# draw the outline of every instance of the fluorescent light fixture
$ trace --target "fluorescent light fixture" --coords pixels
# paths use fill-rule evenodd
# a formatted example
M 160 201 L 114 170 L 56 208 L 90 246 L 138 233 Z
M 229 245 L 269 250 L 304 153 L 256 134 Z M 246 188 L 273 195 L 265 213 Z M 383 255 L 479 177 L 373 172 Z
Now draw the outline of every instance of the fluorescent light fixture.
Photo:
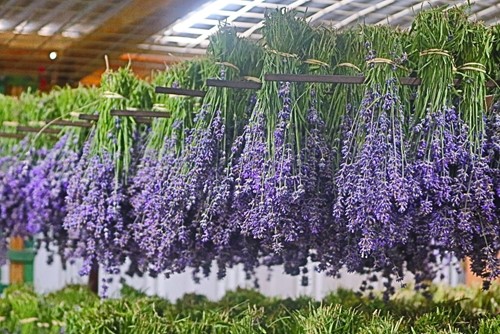
M 52 60 L 58 59 L 57 58 L 58 55 L 56 51 L 51 51 L 49 54 L 49 59 Z
M 81 37 L 82 34 L 80 32 L 76 31 L 65 30 L 67 31 L 63 31 L 62 34 L 63 37 L 72 38 L 77 38 Z
M 70 33 L 79 32 L 80 34 L 80 36 L 85 35 L 95 30 L 96 26 L 95 25 L 87 24 L 83 24 L 77 23 L 79 24 L 75 24 L 69 27 L 64 31 L 68 32 L 72 32 Z
M 9 30 L 9 29 L 11 25 L 9 21 L 5 19 L 1 19 L 0 17 L 0 31 L 2 31 Z
M 48 24 L 39 29 L 37 33 L 37 34 L 43 36 L 52 36 L 57 30 L 57 25 L 53 24 Z
M 16 34 L 20 34 L 23 33 L 24 27 L 29 23 L 26 21 L 24 21 L 22 22 L 14 28 L 13 32 Z
M 186 29 L 189 28 L 198 23 L 202 20 L 215 13 L 219 10 L 230 4 L 234 3 L 234 1 L 228 0 L 217 0 L 208 3 L 205 5 L 187 15 L 183 18 L 176 22 L 172 28 L 173 32 L 181 32 Z
M 49 37 L 53 35 L 49 30 L 45 30 L 41 29 L 36 33 L 41 36 Z
M 139 49 L 148 50 L 166 52 L 178 53 L 185 54 L 202 55 L 206 54 L 206 50 L 204 49 L 199 48 L 199 49 L 188 48 L 169 46 L 160 45 L 146 44 L 140 44 L 137 46 Z

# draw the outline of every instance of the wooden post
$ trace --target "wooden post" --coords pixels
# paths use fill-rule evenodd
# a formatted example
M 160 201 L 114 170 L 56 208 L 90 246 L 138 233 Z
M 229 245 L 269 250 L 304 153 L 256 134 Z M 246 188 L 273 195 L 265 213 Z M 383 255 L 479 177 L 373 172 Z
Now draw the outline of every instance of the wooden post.
M 13 237 L 10 242 L 10 248 L 8 252 L 8 257 L 10 264 L 9 284 L 15 284 L 24 283 L 33 284 L 34 280 L 34 260 L 35 252 L 33 249 L 33 242 L 30 240 L 24 240 L 20 237 Z
M 99 280 L 99 267 L 96 261 L 94 261 L 89 274 L 88 283 L 88 289 L 96 294 L 98 294 Z
M 23 263 L 11 260 L 10 262 L 9 283 L 12 284 L 18 284 L 24 282 L 24 267 Z M 13 237 L 10 241 L 10 251 L 22 251 L 24 248 L 24 240 L 20 237 Z M 10 255 L 9 258 L 10 259 Z

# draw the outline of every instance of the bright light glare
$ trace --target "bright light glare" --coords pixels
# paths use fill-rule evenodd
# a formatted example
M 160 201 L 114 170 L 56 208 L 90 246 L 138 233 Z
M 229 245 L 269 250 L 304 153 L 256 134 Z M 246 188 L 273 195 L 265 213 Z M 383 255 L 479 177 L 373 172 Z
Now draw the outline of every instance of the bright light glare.
M 49 59 L 51 60 L 55 60 L 57 57 L 58 56 L 56 51 L 53 51 L 49 53 Z
M 10 22 L 8 20 L 4 19 L 0 19 L 0 31 L 8 30 L 10 26 Z
M 189 14 L 177 22 L 171 29 L 176 32 L 181 32 L 188 28 L 190 28 L 201 20 L 213 14 L 219 10 L 232 3 L 232 0 L 216 0 L 205 5 Z
M 63 37 L 72 38 L 77 38 L 81 37 L 81 33 L 77 31 L 72 31 L 66 30 L 68 31 L 63 31 L 62 34 Z
M 24 28 L 28 23 L 27 21 L 24 21 L 22 22 L 15 27 L 13 31 L 15 34 L 19 34 L 22 33 Z
M 50 36 L 54 35 L 57 31 L 59 27 L 57 24 L 53 23 L 49 23 L 38 30 L 38 35 L 45 36 Z

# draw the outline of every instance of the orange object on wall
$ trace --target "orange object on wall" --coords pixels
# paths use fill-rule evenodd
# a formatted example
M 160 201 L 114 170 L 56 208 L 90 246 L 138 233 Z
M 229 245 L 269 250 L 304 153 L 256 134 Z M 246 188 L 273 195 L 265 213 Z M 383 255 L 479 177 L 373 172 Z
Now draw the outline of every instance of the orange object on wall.
M 24 266 L 22 263 L 10 262 L 9 273 L 9 280 L 11 284 L 19 283 L 23 283 L 24 281 Z M 22 238 L 20 237 L 13 237 L 15 238 L 11 238 L 10 245 L 10 249 L 13 250 L 23 250 L 24 248 L 24 242 Z
M 471 272 L 470 267 L 471 262 L 469 258 L 466 258 L 464 262 L 465 270 L 465 284 L 468 286 L 478 286 L 482 285 L 483 281 L 484 280 L 480 277 L 476 276 L 475 274 Z M 500 284 L 500 278 L 491 283 L 494 284 Z

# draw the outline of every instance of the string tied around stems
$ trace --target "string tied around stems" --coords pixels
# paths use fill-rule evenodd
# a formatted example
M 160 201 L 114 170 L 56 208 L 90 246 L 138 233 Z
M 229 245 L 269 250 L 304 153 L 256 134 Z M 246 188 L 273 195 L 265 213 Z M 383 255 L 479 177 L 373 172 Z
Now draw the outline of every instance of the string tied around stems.
M 105 91 L 101 96 L 108 99 L 126 99 L 125 97 L 118 93 L 110 91 Z
M 42 121 L 28 121 L 28 126 L 38 127 L 42 127 L 46 125 L 46 122 Z
M 243 76 L 242 79 L 248 81 L 259 83 L 263 83 L 262 82 L 259 78 L 251 76 Z
M 456 72 L 457 70 L 454 60 L 451 54 L 447 51 L 443 49 L 431 48 L 433 49 L 429 49 L 421 51 L 419 54 L 422 58 L 422 56 L 439 55 L 450 58 L 452 64 L 452 68 L 453 72 Z
M 158 103 L 153 105 L 152 110 L 157 111 L 161 111 L 165 112 L 169 111 L 166 107 L 166 105 L 164 104 L 158 104 Z
M 18 122 L 14 121 L 3 121 L 2 124 L 3 126 L 8 127 L 16 127 L 20 124 Z
M 447 51 L 446 50 L 433 48 L 434 49 L 429 49 L 421 51 L 419 54 L 420 56 L 435 55 L 439 55 L 446 56 L 451 58 L 452 57 L 450 53 Z
M 359 67 L 354 64 L 346 62 L 344 63 L 340 63 L 334 66 L 333 68 L 334 70 L 340 67 L 346 67 L 354 69 L 359 72 L 363 72 L 362 71 Z
M 281 52 L 273 49 L 267 48 L 267 52 L 268 51 L 277 55 L 289 58 L 294 58 L 298 59 L 300 57 L 296 54 L 293 54 L 289 53 Z
M 240 69 L 235 65 L 231 63 L 227 62 L 215 62 L 216 65 L 221 65 L 231 68 L 235 70 L 239 73 L 240 71 Z
M 408 71 L 408 69 L 398 64 L 392 60 L 387 58 L 372 58 L 374 59 L 366 60 L 367 64 L 385 64 L 402 69 Z
M 472 62 L 468 62 L 470 63 L 464 63 L 462 66 L 458 67 L 458 70 L 463 70 L 476 71 L 481 73 L 486 74 L 486 66 L 480 63 Z
M 324 66 L 325 67 L 330 67 L 330 65 L 322 61 L 315 59 L 310 59 L 312 58 L 304 60 L 304 63 L 312 65 Z

